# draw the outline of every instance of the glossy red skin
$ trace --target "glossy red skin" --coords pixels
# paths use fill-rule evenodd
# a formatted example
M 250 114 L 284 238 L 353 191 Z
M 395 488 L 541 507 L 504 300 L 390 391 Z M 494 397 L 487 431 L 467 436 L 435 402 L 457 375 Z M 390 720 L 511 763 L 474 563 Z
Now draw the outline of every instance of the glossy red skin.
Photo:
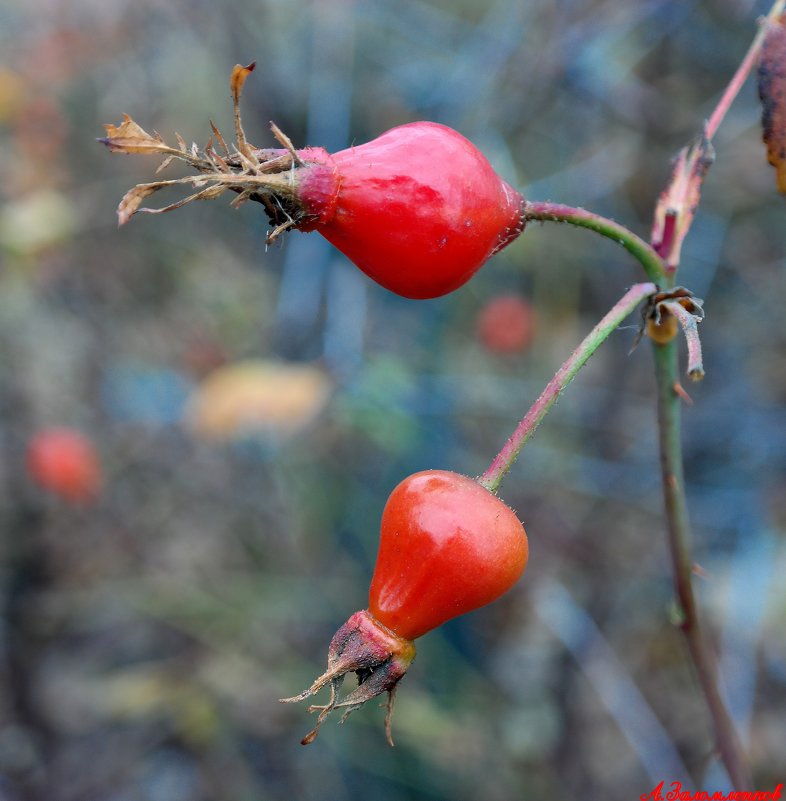
M 99 457 L 92 443 L 81 433 L 65 428 L 50 428 L 38 432 L 29 442 L 27 452 L 27 467 L 29 475 L 41 488 L 72 503 L 81 504 L 92 501 L 100 490 L 102 479 Z
M 317 163 L 301 171 L 298 181 L 298 195 L 312 219 L 301 230 L 317 230 L 371 278 L 393 292 L 409 298 L 424 299 L 444 295 L 465 284 L 490 257 L 518 236 L 524 227 L 521 195 L 496 174 L 486 158 L 470 141 L 449 127 L 432 122 L 417 122 L 393 128 L 372 141 L 328 156 L 322 149 L 301 150 L 303 159 Z
M 369 610 L 375 618 L 400 637 L 413 640 L 448 620 L 489 603 L 507 591 L 521 576 L 528 560 L 528 544 L 524 528 L 512 510 L 473 479 L 447 471 L 425 471 L 411 475 L 394 489 L 383 511 L 379 552 L 369 595 Z

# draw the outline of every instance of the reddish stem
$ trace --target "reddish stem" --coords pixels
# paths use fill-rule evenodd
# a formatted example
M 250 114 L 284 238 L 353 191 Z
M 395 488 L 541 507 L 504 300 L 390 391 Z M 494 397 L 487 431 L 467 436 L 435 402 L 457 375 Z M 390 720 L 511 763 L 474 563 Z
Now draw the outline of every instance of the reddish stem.
M 585 209 L 557 203 L 525 201 L 522 210 L 524 219 L 528 221 L 532 220 L 567 223 L 579 227 L 586 228 L 614 241 L 627 250 L 640 262 L 649 280 L 655 283 L 662 283 L 667 277 L 663 261 L 652 246 L 621 224 Z
M 708 140 L 712 139 L 729 109 L 759 58 L 760 51 L 766 34 L 767 23 L 781 15 L 786 7 L 786 0 L 777 0 L 766 17 L 760 23 L 760 28 L 743 59 L 706 124 L 705 135 Z
M 658 290 L 654 283 L 642 283 L 633 286 L 626 293 L 593 329 L 560 368 L 521 421 L 511 436 L 483 474 L 478 479 L 479 483 L 492 492 L 496 492 L 502 480 L 515 461 L 522 447 L 531 436 L 541 421 L 562 392 L 597 349 L 630 313 L 645 299 Z

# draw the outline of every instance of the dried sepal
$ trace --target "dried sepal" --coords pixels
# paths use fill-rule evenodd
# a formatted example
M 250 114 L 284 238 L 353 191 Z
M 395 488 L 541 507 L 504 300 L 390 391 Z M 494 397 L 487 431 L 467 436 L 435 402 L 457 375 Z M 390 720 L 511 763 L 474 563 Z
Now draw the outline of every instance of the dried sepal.
M 231 75 L 230 84 L 233 101 L 234 119 L 235 131 L 238 151 L 244 156 L 250 160 L 255 161 L 252 146 L 248 144 L 243 128 L 239 105 L 243 87 L 248 77 L 255 68 L 257 62 L 253 62 L 245 67 L 239 64 L 234 67 Z
M 125 113 L 123 120 L 119 126 L 108 124 L 104 125 L 108 136 L 97 139 L 112 152 L 126 154 L 164 155 L 164 160 L 156 172 L 163 170 L 174 159 L 182 160 L 198 170 L 211 170 L 212 166 L 198 151 L 196 145 L 189 149 L 180 135 L 175 133 L 178 144 L 177 148 L 169 146 L 157 132 L 151 135 Z
M 139 212 L 152 213 L 162 213 L 177 209 L 197 200 L 216 199 L 228 189 L 239 192 L 241 197 L 245 194 L 247 199 L 264 193 L 274 191 L 284 195 L 292 189 L 287 179 L 279 175 L 257 176 L 232 173 L 228 174 L 216 171 L 207 174 L 141 184 L 137 185 L 127 192 L 121 201 L 117 210 L 119 225 L 125 225 L 134 214 Z M 142 202 L 151 195 L 167 187 L 189 183 L 196 187 L 211 185 L 180 200 L 161 208 L 141 207 Z
M 301 165 L 303 164 L 291 140 L 278 126 L 275 122 L 271 121 L 270 124 L 271 131 L 276 139 L 288 152 L 291 157 L 294 164 Z
M 415 645 L 410 641 L 399 637 L 379 623 L 367 609 L 353 614 L 347 622 L 338 629 L 330 644 L 328 658 L 328 668 L 307 690 L 293 697 L 280 699 L 282 703 L 296 703 L 312 696 L 326 686 L 330 687 L 330 697 L 327 704 L 311 705 L 308 712 L 319 712 L 315 726 L 300 742 L 307 746 L 316 739 L 320 726 L 332 711 L 340 709 L 343 713 L 340 722 L 344 722 L 349 715 L 370 700 L 384 693 L 388 694 L 384 725 L 388 743 L 392 746 L 391 722 L 396 688 L 415 656 Z M 358 686 L 339 701 L 339 691 L 346 675 L 353 672 L 358 676 Z
M 219 145 L 222 149 L 225 157 L 229 157 L 230 153 L 227 145 L 220 131 L 214 122 L 210 119 L 210 126 L 213 133 Z
M 107 136 L 98 140 L 104 144 L 113 152 L 125 153 L 162 154 L 177 153 L 176 149 L 168 147 L 159 134 L 150 135 L 126 114 L 123 114 L 123 120 L 119 126 L 108 124 L 104 125 Z
M 654 248 L 663 259 L 669 272 L 674 272 L 679 264 L 682 244 L 690 228 L 695 212 L 700 200 L 702 183 L 707 172 L 714 160 L 714 151 L 711 142 L 702 134 L 689 145 L 678 152 L 673 162 L 672 171 L 669 182 L 659 197 L 653 221 L 651 240 Z
M 650 297 L 643 311 L 644 327 L 650 339 L 658 345 L 664 345 L 673 339 L 677 332 L 677 325 L 681 326 L 686 338 L 688 350 L 688 376 L 696 381 L 701 380 L 705 375 L 702 360 L 702 349 L 697 327 L 704 317 L 703 301 L 695 296 L 684 287 L 677 287 L 670 290 L 660 291 Z
M 778 189 L 781 193 L 786 193 L 786 12 L 776 19 L 764 21 L 766 28 L 757 72 L 759 97 L 762 105 L 762 137 L 767 149 L 768 162 L 776 169 L 776 181 Z
M 168 155 L 162 162 L 156 170 L 155 173 L 158 174 L 164 171 L 174 159 L 176 157 L 173 155 Z
M 137 185 L 127 192 L 121 201 L 117 210 L 119 225 L 125 225 L 136 212 L 157 213 L 169 211 L 179 208 L 195 200 L 216 198 L 228 188 L 224 185 L 213 185 L 165 207 L 156 209 L 141 207 L 142 202 L 148 197 L 164 188 L 175 185 L 189 183 L 195 186 L 203 185 L 210 178 L 197 176 L 141 184 Z
M 137 185 L 127 192 L 121 200 L 117 208 L 118 224 L 123 225 L 127 223 L 130 219 L 139 209 L 144 200 L 164 187 L 170 185 L 171 181 L 160 181 L 150 183 Z
M 239 103 L 245 81 L 255 67 L 253 63 L 245 67 L 238 65 L 233 69 L 230 82 L 234 108 L 236 145 L 231 149 L 215 123 L 210 121 L 212 135 L 201 152 L 196 142 L 189 145 L 179 133 L 175 133 L 177 147 L 170 147 L 157 132 L 151 135 L 126 114 L 119 125 L 105 125 L 107 136 L 99 140 L 113 152 L 126 153 L 155 154 L 165 156 L 155 173 L 159 173 L 175 159 L 185 162 L 200 174 L 171 180 L 138 184 L 126 193 L 117 210 L 120 225 L 126 224 L 136 212 L 159 213 L 174 210 L 194 201 L 218 197 L 228 189 L 238 194 L 231 206 L 236 207 L 250 200 L 261 202 L 267 211 L 274 229 L 268 237 L 268 243 L 285 230 L 296 225 L 302 214 L 297 200 L 293 167 L 303 166 L 303 162 L 289 138 L 273 124 L 273 134 L 284 149 L 258 149 L 249 144 L 244 133 L 240 115 Z M 141 205 L 147 197 L 169 186 L 189 183 L 200 190 L 163 208 L 146 208 Z

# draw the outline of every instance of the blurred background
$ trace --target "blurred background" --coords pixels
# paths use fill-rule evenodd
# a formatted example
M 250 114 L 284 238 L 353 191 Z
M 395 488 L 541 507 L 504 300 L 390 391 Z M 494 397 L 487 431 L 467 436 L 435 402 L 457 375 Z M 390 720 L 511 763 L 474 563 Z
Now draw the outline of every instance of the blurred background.
M 298 745 L 313 723 L 304 706 L 280 705 L 322 671 L 333 630 L 367 601 L 382 508 L 389 491 L 411 471 L 437 468 L 480 474 L 559 364 L 640 273 L 623 249 L 584 231 L 534 225 L 457 293 L 435 301 L 404 301 L 370 282 L 317 235 L 291 234 L 265 248 L 266 217 L 253 203 L 234 212 L 223 199 L 116 227 L 115 207 L 128 187 L 150 179 L 157 162 L 143 156 L 113 156 L 94 140 L 127 112 L 145 129 L 206 143 L 211 118 L 230 135 L 229 74 L 234 63 L 258 62 L 244 93 L 245 128 L 252 143 L 271 146 L 271 119 L 296 143 L 339 149 L 411 120 L 430 119 L 454 126 L 479 145 L 502 175 L 532 198 L 587 206 L 645 235 L 673 153 L 697 133 L 745 52 L 767 3 L 750 0 L 460 0 L 232 0 L 1 0 L 0 5 L 0 588 L 0 798 L 4 801 L 212 801 L 321 800 L 638 798 L 664 779 L 714 791 L 728 786 L 714 755 L 708 716 L 675 621 L 658 475 L 651 353 L 645 343 L 629 355 L 638 321 L 616 333 L 575 381 L 506 479 L 500 495 L 519 513 L 531 540 L 526 577 L 504 599 L 420 639 L 418 659 L 400 689 L 391 750 L 373 703 L 340 726 L 330 719 L 314 746 Z M 748 748 L 757 787 L 771 789 L 786 776 L 785 499 L 786 210 L 761 146 L 755 86 L 749 81 L 716 138 L 717 159 L 683 255 L 683 283 L 706 300 L 704 383 L 688 387 L 695 403 L 683 414 L 688 483 L 704 622 L 718 650 L 730 706 Z

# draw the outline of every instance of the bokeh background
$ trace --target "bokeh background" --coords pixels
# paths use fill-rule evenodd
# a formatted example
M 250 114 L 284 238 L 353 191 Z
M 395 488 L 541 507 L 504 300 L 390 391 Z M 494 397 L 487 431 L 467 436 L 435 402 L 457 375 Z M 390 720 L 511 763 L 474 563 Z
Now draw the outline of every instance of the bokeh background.
M 528 528 L 532 556 L 524 580 L 502 600 L 427 635 L 398 695 L 394 750 L 385 745 L 381 711 L 370 705 L 341 726 L 330 720 L 309 749 L 298 744 L 312 722 L 304 707 L 279 705 L 321 673 L 331 633 L 366 600 L 383 504 L 390 490 L 408 473 L 434 466 L 479 475 L 561 361 L 640 273 L 625 251 L 584 231 L 535 225 L 450 298 L 421 302 L 401 300 L 370 282 L 316 235 L 293 234 L 265 249 L 266 218 L 253 203 L 234 212 L 223 199 L 116 227 L 115 206 L 129 186 L 149 179 L 156 164 L 144 156 L 112 156 L 94 140 L 126 111 L 145 128 L 205 143 L 211 118 L 230 134 L 229 74 L 234 63 L 258 62 L 244 94 L 245 128 L 255 145 L 272 144 L 267 121 L 274 120 L 297 143 L 339 149 L 411 120 L 431 119 L 457 127 L 485 152 L 501 174 L 532 197 L 588 206 L 645 234 L 673 153 L 695 135 L 745 52 L 767 3 L 750 0 L 453 0 L 232 0 L 1 0 L 0 5 L 0 502 L 0 798 L 6 801 L 476 800 L 634 798 L 675 777 L 691 788 L 724 789 L 706 711 L 675 619 L 658 477 L 651 354 L 645 343 L 630 354 L 637 321 L 615 334 L 576 380 L 509 475 L 501 492 Z M 770 789 L 786 777 L 786 671 L 784 567 L 786 403 L 786 210 L 761 147 L 755 87 L 748 82 L 716 139 L 717 159 L 684 254 L 683 282 L 708 302 L 702 330 L 708 374 L 684 414 L 687 471 L 704 623 L 718 650 L 730 705 L 749 751 L 757 787 Z M 93 502 L 77 504 L 43 491 L 25 472 L 29 438 L 48 426 L 69 426 L 89 436 L 100 456 L 104 482 Z M 503 353 L 478 334 L 478 318 L 489 300 L 513 293 L 533 308 L 532 337 Z

